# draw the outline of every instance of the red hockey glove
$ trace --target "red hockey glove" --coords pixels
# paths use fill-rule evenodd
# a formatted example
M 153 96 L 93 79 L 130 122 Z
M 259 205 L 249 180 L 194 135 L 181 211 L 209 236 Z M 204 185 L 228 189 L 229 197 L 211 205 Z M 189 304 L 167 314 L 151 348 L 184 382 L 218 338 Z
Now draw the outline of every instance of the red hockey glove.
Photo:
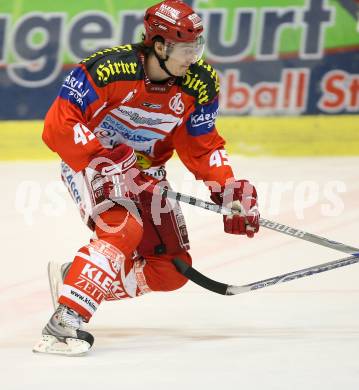
M 224 228 L 225 233 L 246 235 L 251 238 L 259 229 L 259 218 L 260 216 L 257 205 L 257 193 L 255 187 L 246 180 L 238 180 L 221 187 L 220 191 L 218 192 L 211 190 L 211 198 L 216 204 L 223 205 L 234 210 L 236 210 L 233 215 L 223 216 Z
M 132 168 L 137 172 L 130 172 L 132 173 L 131 177 L 135 176 L 140 172 L 135 167 L 137 158 L 132 147 L 122 144 L 113 149 L 109 150 L 104 153 L 98 154 L 94 156 L 89 166 L 91 168 L 98 172 L 91 180 L 91 186 L 93 190 L 96 204 L 100 203 L 105 199 L 109 199 L 114 186 L 113 181 L 115 180 L 121 190 L 117 195 L 120 196 L 128 197 L 128 187 L 125 182 L 125 173 L 131 173 L 128 171 Z M 113 177 L 117 175 L 117 179 Z
M 132 147 L 122 144 L 117 146 L 113 149 L 110 149 L 104 153 L 95 156 L 91 164 L 90 164 L 94 169 L 98 171 L 104 176 L 119 174 L 123 174 L 135 165 L 137 158 Z

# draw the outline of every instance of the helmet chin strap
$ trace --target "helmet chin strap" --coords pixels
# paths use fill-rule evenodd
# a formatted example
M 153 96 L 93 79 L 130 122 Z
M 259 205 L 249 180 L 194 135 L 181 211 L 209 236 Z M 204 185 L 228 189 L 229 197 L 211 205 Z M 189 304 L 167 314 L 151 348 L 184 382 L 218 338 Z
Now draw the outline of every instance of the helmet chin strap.
M 155 49 L 154 51 L 155 57 L 156 57 L 162 70 L 163 70 L 171 77 L 178 77 L 174 75 L 168 70 L 168 69 L 165 63 L 168 59 L 169 58 L 167 55 L 165 60 L 161 58 L 160 57 L 157 53 Z

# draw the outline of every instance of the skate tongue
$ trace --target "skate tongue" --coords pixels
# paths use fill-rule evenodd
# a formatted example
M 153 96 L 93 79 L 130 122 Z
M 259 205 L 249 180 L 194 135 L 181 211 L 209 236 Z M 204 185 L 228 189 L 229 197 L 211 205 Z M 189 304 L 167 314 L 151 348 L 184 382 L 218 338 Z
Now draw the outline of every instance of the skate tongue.
M 58 309 L 59 321 L 62 326 L 76 330 L 80 329 L 80 328 L 82 324 L 82 317 L 76 312 L 72 309 L 66 306 L 62 305 L 60 305 Z

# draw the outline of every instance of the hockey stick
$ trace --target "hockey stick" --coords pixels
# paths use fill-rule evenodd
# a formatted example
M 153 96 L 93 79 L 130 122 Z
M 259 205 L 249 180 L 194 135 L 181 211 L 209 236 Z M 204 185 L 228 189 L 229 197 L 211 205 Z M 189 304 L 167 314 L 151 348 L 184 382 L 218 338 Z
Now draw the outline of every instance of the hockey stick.
M 359 255 L 359 248 L 354 247 L 338 242 L 310 233 L 276 222 L 264 218 L 260 218 L 260 226 L 294 237 L 326 247 L 346 253 L 354 255 Z M 224 215 L 230 215 L 234 212 L 231 209 L 187 195 L 171 190 L 166 187 L 156 186 L 151 185 L 145 189 L 153 193 L 157 193 L 164 197 L 185 203 Z
M 246 285 L 240 286 L 230 285 L 215 281 L 207 277 L 184 262 L 180 259 L 172 259 L 173 263 L 179 272 L 193 282 L 211 291 L 224 295 L 234 295 L 242 293 L 301 278 L 343 267 L 359 262 L 359 249 L 309 233 L 281 224 L 266 219 L 260 218 L 260 225 L 276 231 L 308 241 L 323 246 L 351 254 L 353 255 L 345 258 L 295 271 Z M 166 187 L 156 186 L 150 184 L 144 189 L 146 191 L 179 201 L 225 215 L 233 214 L 231 209 L 171 190 Z M 115 189 L 117 183 L 114 181 Z
M 359 255 L 359 248 L 354 247 L 310 233 L 276 222 L 264 218 L 260 218 L 259 225 L 271 230 L 307 241 L 322 246 L 336 250 L 353 255 Z M 162 196 L 162 197 L 171 199 L 188 204 L 224 215 L 230 215 L 234 212 L 229 208 L 206 201 L 175 191 L 171 190 L 164 186 L 158 185 L 153 185 L 148 182 L 143 189 L 148 192 Z M 118 188 L 118 184 L 115 180 L 114 183 L 115 189 Z M 116 195 L 112 200 L 116 202 Z M 115 174 L 112 178 L 116 178 Z
M 344 258 L 295 271 L 280 275 L 267 279 L 255 282 L 250 284 L 237 286 L 235 285 L 230 285 L 216 281 L 205 276 L 182 260 L 177 258 L 172 261 L 175 266 L 180 273 L 193 282 L 202 287 L 213 292 L 223 295 L 235 295 L 267 287 L 273 285 L 290 281 L 339 268 L 357 263 L 359 262 L 359 254 L 358 254 Z

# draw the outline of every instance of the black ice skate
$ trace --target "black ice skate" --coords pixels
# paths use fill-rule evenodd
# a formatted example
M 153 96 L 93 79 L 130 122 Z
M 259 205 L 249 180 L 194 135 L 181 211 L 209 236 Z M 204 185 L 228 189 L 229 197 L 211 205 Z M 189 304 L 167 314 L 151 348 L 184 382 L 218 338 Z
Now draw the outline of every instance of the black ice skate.
M 72 356 L 80 356 L 86 354 L 93 344 L 94 340 L 93 336 L 89 333 L 80 329 L 82 322 L 82 317 L 71 309 L 64 305 L 60 304 L 43 330 L 41 340 L 33 347 L 33 352 L 52 354 L 56 354 Z

